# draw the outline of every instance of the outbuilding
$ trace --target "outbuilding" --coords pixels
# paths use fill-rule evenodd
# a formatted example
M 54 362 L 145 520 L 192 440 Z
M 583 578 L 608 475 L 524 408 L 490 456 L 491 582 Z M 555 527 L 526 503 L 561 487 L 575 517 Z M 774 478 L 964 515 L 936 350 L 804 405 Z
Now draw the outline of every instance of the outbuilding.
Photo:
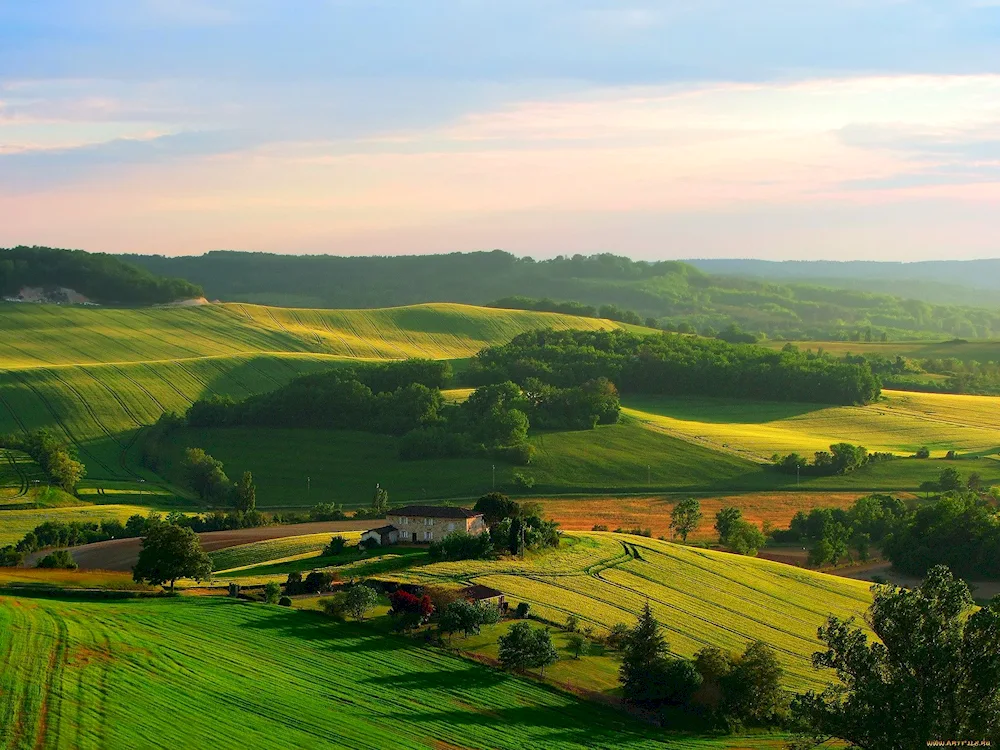
M 399 541 L 399 533 L 395 526 L 391 525 L 387 525 L 374 529 L 368 530 L 362 533 L 360 541 L 364 543 L 368 542 L 377 544 L 380 546 L 386 546 L 394 544 Z

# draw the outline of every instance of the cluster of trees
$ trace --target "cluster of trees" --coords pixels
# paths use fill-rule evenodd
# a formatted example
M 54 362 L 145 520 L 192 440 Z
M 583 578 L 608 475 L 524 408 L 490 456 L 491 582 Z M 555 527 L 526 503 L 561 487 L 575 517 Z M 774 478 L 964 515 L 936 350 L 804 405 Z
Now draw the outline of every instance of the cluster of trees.
M 246 471 L 237 482 L 233 483 L 226 474 L 222 462 L 214 458 L 199 448 L 186 448 L 184 455 L 183 468 L 188 486 L 194 491 L 202 501 L 214 505 L 231 506 L 237 515 L 246 518 L 246 525 L 251 526 L 263 525 L 263 516 L 256 509 L 256 488 L 251 471 Z
M 115 255 L 42 247 L 20 246 L 8 249 L 0 249 L 0 295 L 15 296 L 22 287 L 71 288 L 95 302 L 110 304 L 143 305 L 162 303 L 204 296 L 202 288 L 183 279 L 158 277 L 146 270 Z
M 870 463 L 891 460 L 895 458 L 894 454 L 879 452 L 869 453 L 865 447 L 842 442 L 830 446 L 830 451 L 817 451 L 811 462 L 796 452 L 784 456 L 774 455 L 772 459 L 774 467 L 782 473 L 797 475 L 829 476 L 846 474 Z
M 936 565 L 946 565 L 957 575 L 967 579 L 1000 579 L 1000 510 L 992 498 L 987 499 L 976 492 L 959 490 L 945 493 L 931 504 L 922 506 L 904 516 L 882 543 L 882 550 L 897 570 L 910 575 L 921 576 Z
M 40 568 L 78 570 L 78 565 L 73 558 L 71 553 L 67 550 L 56 550 L 41 558 L 38 562 L 36 567 Z
M 449 640 L 454 633 L 461 633 L 467 637 L 474 634 L 478 634 L 483 626 L 496 624 L 500 621 L 501 613 L 497 607 L 486 602 L 471 602 L 463 598 L 456 598 L 441 609 L 438 616 L 438 629 L 443 634 L 449 636 Z
M 159 274 L 184 277 L 204 286 L 213 297 L 236 301 L 266 301 L 271 294 L 275 301 L 298 297 L 309 304 L 335 308 L 398 305 L 445 300 L 481 304 L 513 295 L 578 301 L 583 306 L 613 305 L 634 312 L 643 319 L 656 318 L 661 327 L 712 336 L 734 323 L 749 331 L 787 340 L 881 340 L 884 335 L 900 338 L 956 336 L 988 338 L 1000 331 L 1000 315 L 995 309 L 930 304 L 918 300 L 812 284 L 745 278 L 734 275 L 710 275 L 689 264 L 675 261 L 644 262 L 609 254 L 562 256 L 541 262 L 497 250 L 492 252 L 460 253 L 415 257 L 366 257 L 292 256 L 257 253 L 213 252 L 197 257 L 128 256 L 128 260 Z
M 505 669 L 521 673 L 528 669 L 539 668 L 544 679 L 544 668 L 559 660 L 559 656 L 552 642 L 550 631 L 546 628 L 536 628 L 523 621 L 514 624 L 507 633 L 498 637 L 498 657 L 501 664 Z
M 377 604 L 378 600 L 378 593 L 376 589 L 364 583 L 359 583 L 338 591 L 331 598 L 321 599 L 319 602 L 325 613 L 335 619 L 343 619 L 345 614 L 349 614 L 357 621 L 364 621 Z
M 781 685 L 783 672 L 772 648 L 763 642 L 750 643 L 742 655 L 731 654 L 714 647 L 705 647 L 688 660 L 673 657 L 659 625 L 647 603 L 640 614 L 636 626 L 620 635 L 622 656 L 619 676 L 625 699 L 650 711 L 665 712 L 681 710 L 721 727 L 762 726 L 783 722 L 786 707 Z
M 51 483 L 69 493 L 74 493 L 79 482 L 86 474 L 85 466 L 78 460 L 74 450 L 66 442 L 58 439 L 45 429 L 28 433 L 0 436 L 0 447 L 23 451 L 33 458 L 47 475 Z
M 451 533 L 441 540 L 430 545 L 429 555 L 436 560 L 486 559 L 498 554 L 523 554 L 527 550 L 559 546 L 558 522 L 542 519 L 539 503 L 519 503 L 500 493 L 491 492 L 478 499 L 473 509 L 483 514 L 487 530 L 477 535 L 460 532 Z
M 347 368 L 299 377 L 280 389 L 240 401 L 216 398 L 194 402 L 186 414 L 186 423 L 194 427 L 249 425 L 351 429 L 402 436 L 398 445 L 401 459 L 417 459 L 471 455 L 489 452 L 500 459 L 519 464 L 529 464 L 533 451 L 526 438 L 531 424 L 550 429 L 582 429 L 616 421 L 621 407 L 615 386 L 601 377 L 564 389 L 533 380 L 523 388 L 508 381 L 478 387 L 463 404 L 446 404 L 439 389 L 451 379 L 448 363 L 420 360 Z M 205 500 L 219 502 L 228 491 L 228 481 L 219 463 L 188 451 L 189 481 Z M 154 428 L 155 434 L 174 428 L 173 418 Z
M 466 377 L 476 384 L 510 381 L 524 385 L 532 378 L 560 387 L 575 387 L 604 377 L 625 393 L 705 395 L 842 404 L 868 404 L 880 396 L 880 385 L 867 363 L 855 364 L 792 349 L 777 351 L 750 345 L 734 345 L 721 340 L 670 334 L 640 335 L 622 331 L 555 331 L 550 329 L 523 333 L 508 344 L 484 349 L 473 358 Z
M 956 574 L 971 580 L 1000 578 L 1000 511 L 993 496 L 962 486 L 959 474 L 950 468 L 945 479 L 950 488 L 931 502 L 916 507 L 890 495 L 874 494 L 860 498 L 848 509 L 818 508 L 808 512 L 801 511 L 792 519 L 789 530 L 776 530 L 770 535 L 777 542 L 809 545 L 809 563 L 816 566 L 835 565 L 845 561 L 868 561 L 873 547 L 878 547 L 899 572 L 920 577 L 936 566 L 945 565 Z
M 747 556 L 755 556 L 760 548 L 764 546 L 767 540 L 765 533 L 755 525 L 744 519 L 739 508 L 732 506 L 726 506 L 717 511 L 714 527 L 719 536 L 719 543 L 734 552 Z
M 838 681 L 822 692 L 810 691 L 794 698 L 790 706 L 793 725 L 800 732 L 795 748 L 823 748 L 835 737 L 863 750 L 906 750 L 939 744 L 996 746 L 1000 739 L 1000 596 L 988 606 L 975 610 L 969 588 L 945 567 L 934 567 L 918 589 L 876 586 L 874 600 L 865 619 L 877 639 L 870 639 L 867 630 L 850 621 L 832 617 L 817 633 L 826 648 L 812 655 L 815 667 L 834 671 Z
M 309 572 L 304 578 L 300 572 L 292 572 L 288 574 L 284 588 L 286 595 L 315 594 L 327 591 L 336 579 L 336 575 L 328 571 L 315 570 Z
M 908 517 L 909 511 L 903 500 L 884 494 L 875 494 L 859 498 L 849 509 L 831 508 L 816 508 L 809 512 L 799 511 L 793 518 L 788 531 L 774 531 L 771 537 L 778 542 L 788 542 L 809 545 L 809 563 L 815 566 L 837 565 L 846 560 L 859 560 L 863 562 L 870 559 L 872 545 L 881 545 Z
M 892 358 L 877 354 L 849 355 L 844 358 L 848 361 L 867 361 L 873 370 L 880 378 L 886 388 L 930 392 L 987 395 L 1000 395 L 1000 362 L 993 361 L 981 362 L 974 360 L 964 360 L 952 357 L 913 359 L 900 356 Z M 944 375 L 944 379 L 927 377 L 929 375 Z M 957 339 L 954 344 L 967 343 Z

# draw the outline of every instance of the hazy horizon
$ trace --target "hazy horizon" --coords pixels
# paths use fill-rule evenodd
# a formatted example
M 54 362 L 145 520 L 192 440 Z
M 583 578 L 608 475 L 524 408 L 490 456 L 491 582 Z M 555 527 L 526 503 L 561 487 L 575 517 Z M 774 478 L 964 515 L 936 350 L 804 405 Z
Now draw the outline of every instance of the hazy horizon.
M 268 0 L 165 0 L 0 2 L 0 212 L 0 246 L 32 244 L 120 253 L 194 255 L 225 248 L 294 254 L 397 255 L 501 249 L 538 258 L 607 252 L 639 259 L 887 260 L 988 259 L 1000 256 L 1000 4 L 992 0 L 784 2 L 573 0 L 450 3 L 340 0 L 299 5 Z

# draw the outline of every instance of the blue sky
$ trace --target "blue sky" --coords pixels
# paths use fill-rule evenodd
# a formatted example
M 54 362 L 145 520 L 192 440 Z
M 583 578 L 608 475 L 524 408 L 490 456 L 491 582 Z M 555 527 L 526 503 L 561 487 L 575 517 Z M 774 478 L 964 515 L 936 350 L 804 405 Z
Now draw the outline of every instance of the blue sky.
M 179 0 L 0 0 L 0 245 L 43 244 L 120 252 L 197 253 L 220 248 L 351 254 L 389 254 L 501 248 L 538 256 L 609 251 L 640 257 L 888 258 L 985 257 L 1000 255 L 1000 0 L 915 2 L 904 0 L 591 2 L 584 0 L 263 1 Z

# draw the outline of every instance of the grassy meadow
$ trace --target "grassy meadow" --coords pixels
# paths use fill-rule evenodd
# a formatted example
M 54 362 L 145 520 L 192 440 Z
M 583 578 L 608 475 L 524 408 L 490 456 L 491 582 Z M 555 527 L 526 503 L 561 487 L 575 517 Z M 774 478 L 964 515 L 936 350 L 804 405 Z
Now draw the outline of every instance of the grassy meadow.
M 822 688 L 827 678 L 811 667 L 810 655 L 821 647 L 815 632 L 831 613 L 841 617 L 861 616 L 870 604 L 869 583 L 830 576 L 761 559 L 687 547 L 641 537 L 609 533 L 567 534 L 560 550 L 531 554 L 524 560 L 444 562 L 413 568 L 398 575 L 399 579 L 425 583 L 467 581 L 488 585 L 503 591 L 511 602 L 528 601 L 532 612 L 560 624 L 572 613 L 583 623 L 606 629 L 621 621 L 630 625 L 647 600 L 664 628 L 673 653 L 686 658 L 707 644 L 740 652 L 749 641 L 760 639 L 773 645 L 786 673 L 786 687 L 793 689 Z
M 1000 454 L 1000 436 L 995 427 L 1000 421 L 1000 401 L 998 397 L 887 391 L 880 402 L 866 407 L 827 407 L 815 404 L 769 403 L 724 399 L 655 397 L 630 397 L 625 400 L 626 414 L 667 433 L 760 460 L 767 460 L 775 453 L 800 452 L 804 454 L 827 449 L 832 443 L 845 442 L 865 445 L 869 450 L 911 454 L 923 446 L 929 447 L 933 455 L 943 456 L 948 450 L 984 455 Z
M 561 748 L 592 747 L 689 749 L 734 747 L 732 736 L 717 740 L 671 736 L 614 710 L 380 632 L 366 624 L 335 623 L 316 613 L 215 598 L 192 598 L 96 602 L 0 597 L 0 728 L 0 748 L 129 748 L 161 746 L 168 736 L 173 747 L 257 748 L 265 738 L 269 748 L 337 747 L 352 748 Z M 737 741 L 742 748 L 774 747 L 767 739 Z
M 346 543 L 356 545 L 360 539 L 360 532 L 328 532 L 315 534 L 291 536 L 239 545 L 218 550 L 209 553 L 213 568 L 217 572 L 260 565 L 266 563 L 284 562 L 305 557 L 318 557 L 334 535 L 344 538 Z

